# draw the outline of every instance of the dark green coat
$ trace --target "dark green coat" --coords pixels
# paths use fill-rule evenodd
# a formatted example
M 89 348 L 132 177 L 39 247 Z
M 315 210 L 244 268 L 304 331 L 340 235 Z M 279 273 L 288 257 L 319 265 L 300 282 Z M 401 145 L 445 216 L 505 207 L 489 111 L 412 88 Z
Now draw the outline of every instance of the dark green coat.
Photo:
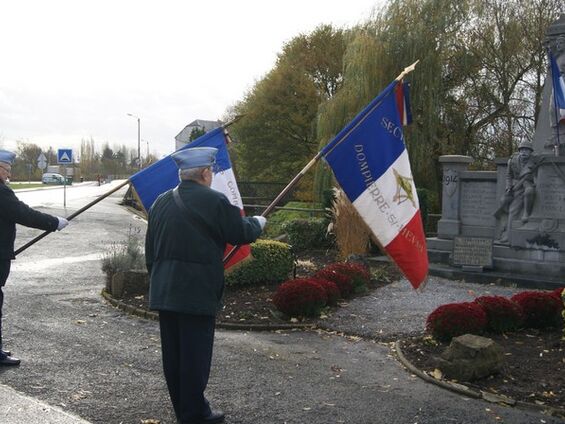
M 147 267 L 150 274 L 150 308 L 156 310 L 163 310 L 200 315 L 215 315 L 220 305 L 224 284 L 223 256 L 226 243 L 234 245 L 245 244 L 255 241 L 262 231 L 257 219 L 241 217 L 240 209 L 230 204 L 228 200 L 223 194 L 208 187 L 192 181 L 183 181 L 179 186 L 179 192 L 184 204 L 207 224 L 207 229 L 193 224 L 185 218 L 184 213 L 174 202 L 172 190 L 166 192 L 157 198 L 150 210 L 145 250 Z
M 12 189 L 0 181 L 0 261 L 9 260 L 14 259 L 14 245 L 16 233 L 16 224 L 20 224 L 29 227 L 40 229 L 47 231 L 55 231 L 58 226 L 58 219 L 54 216 L 39 212 L 31 208 L 17 198 Z

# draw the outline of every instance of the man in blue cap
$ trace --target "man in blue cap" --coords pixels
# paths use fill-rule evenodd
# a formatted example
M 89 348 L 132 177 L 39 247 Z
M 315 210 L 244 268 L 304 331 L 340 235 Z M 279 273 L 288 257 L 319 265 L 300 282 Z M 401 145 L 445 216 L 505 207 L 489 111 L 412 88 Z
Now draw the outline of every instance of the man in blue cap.
M 264 217 L 242 217 L 239 208 L 231 204 L 223 194 L 210 188 L 217 149 L 209 147 L 184 149 L 171 155 L 179 168 L 180 185 L 158 197 L 150 210 L 146 241 L 146 262 L 150 277 L 150 308 L 159 311 L 163 364 L 165 376 L 170 396 L 178 422 L 183 424 L 220 423 L 224 421 L 224 414 L 219 411 L 212 411 L 204 394 L 208 382 L 212 355 L 216 314 L 220 307 L 224 286 L 223 254 L 227 243 L 234 245 L 251 243 L 259 237 L 266 222 Z
M 11 260 L 15 259 L 14 252 L 14 245 L 16 233 L 16 224 L 48 231 L 62 230 L 69 223 L 66 219 L 42 213 L 31 208 L 17 198 L 12 190 L 6 185 L 11 177 L 11 167 L 16 155 L 10 151 L 0 150 L 0 365 L 19 365 L 21 360 L 11 356 L 11 352 L 2 349 L 2 334 L 1 330 L 2 320 L 2 308 L 4 295 L 2 289 L 6 282 L 10 272 Z

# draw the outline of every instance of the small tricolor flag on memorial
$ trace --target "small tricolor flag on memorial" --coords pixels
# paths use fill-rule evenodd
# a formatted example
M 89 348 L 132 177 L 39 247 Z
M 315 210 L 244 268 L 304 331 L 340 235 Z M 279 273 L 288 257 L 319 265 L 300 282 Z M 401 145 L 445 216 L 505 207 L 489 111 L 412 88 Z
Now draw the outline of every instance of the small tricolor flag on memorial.
M 394 81 L 345 127 L 321 152 L 323 156 L 332 169 L 337 180 L 352 203 L 373 234 L 374 238 L 381 246 L 415 288 L 420 287 L 427 277 L 428 269 L 428 260 L 426 242 L 416 190 L 405 145 L 402 125 L 409 123 L 411 119 L 408 100 L 408 86 L 398 81 Z
M 560 72 L 559 68 L 555 59 L 553 55 L 549 51 L 549 57 L 551 70 L 553 91 L 553 97 L 555 109 L 556 118 L 556 122 L 565 122 L 565 83 L 564 76 Z
M 224 128 L 220 127 L 213 130 L 184 146 L 180 150 L 195 147 L 214 147 L 218 149 L 214 171 L 214 176 L 211 188 L 221 192 L 228 198 L 230 202 L 241 210 L 241 214 L 244 215 L 243 204 L 232 167 L 227 146 L 227 136 Z M 160 194 L 175 187 L 179 184 L 178 168 L 173 159 L 169 155 L 130 177 L 130 181 L 137 196 L 147 212 Z M 223 267 L 227 269 L 251 255 L 251 249 L 249 245 L 242 245 Z M 232 250 L 232 245 L 227 245 L 225 254 Z

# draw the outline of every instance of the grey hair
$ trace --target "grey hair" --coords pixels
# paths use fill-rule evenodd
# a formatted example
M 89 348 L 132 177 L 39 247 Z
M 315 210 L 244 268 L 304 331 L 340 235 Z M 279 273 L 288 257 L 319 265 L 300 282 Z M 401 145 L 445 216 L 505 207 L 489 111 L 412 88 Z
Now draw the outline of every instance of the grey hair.
M 179 179 L 182 181 L 186 180 L 197 181 L 201 181 L 202 179 L 201 175 L 204 170 L 210 167 L 207 166 L 205 167 L 194 168 L 186 169 L 180 169 L 179 172 Z

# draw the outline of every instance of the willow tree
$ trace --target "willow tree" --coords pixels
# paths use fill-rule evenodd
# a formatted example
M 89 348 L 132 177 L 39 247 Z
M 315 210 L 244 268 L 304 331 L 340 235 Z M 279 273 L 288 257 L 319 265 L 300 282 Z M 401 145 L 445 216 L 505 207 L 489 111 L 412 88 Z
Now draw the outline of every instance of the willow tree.
M 457 2 L 449 0 L 392 0 L 373 20 L 351 32 L 344 59 L 343 85 L 336 95 L 320 108 L 317 137 L 321 146 L 325 144 L 407 65 L 419 59 L 420 63 L 408 79 L 411 84 L 411 101 L 414 123 L 406 129 L 407 146 L 416 183 L 437 193 L 440 179 L 438 156 L 445 154 L 460 154 L 474 157 L 478 168 L 491 166 L 494 157 L 509 154 L 522 139 L 532 136 L 540 100 L 541 76 L 545 74 L 546 62 L 542 47 L 543 34 L 549 25 L 564 10 L 565 5 L 555 0 L 464 0 Z M 317 183 L 318 193 L 331 185 L 331 177 L 328 170 L 322 167 L 318 171 Z
M 344 58 L 344 75 L 342 88 L 334 97 L 321 107 L 318 125 L 318 140 L 323 146 L 374 97 L 400 73 L 403 68 L 417 60 L 421 61 L 409 79 L 412 83 L 412 104 L 414 124 L 408 128 L 407 146 L 412 162 L 412 167 L 417 184 L 432 188 L 436 187 L 437 173 L 434 157 L 448 149 L 450 142 L 443 132 L 442 119 L 449 105 L 446 94 L 455 82 L 445 77 L 445 65 L 453 54 L 452 39 L 465 20 L 467 6 L 466 2 L 403 0 L 393 1 L 370 22 L 352 32 Z M 330 185 L 331 177 L 323 166 L 318 172 L 316 185 L 319 193 Z

